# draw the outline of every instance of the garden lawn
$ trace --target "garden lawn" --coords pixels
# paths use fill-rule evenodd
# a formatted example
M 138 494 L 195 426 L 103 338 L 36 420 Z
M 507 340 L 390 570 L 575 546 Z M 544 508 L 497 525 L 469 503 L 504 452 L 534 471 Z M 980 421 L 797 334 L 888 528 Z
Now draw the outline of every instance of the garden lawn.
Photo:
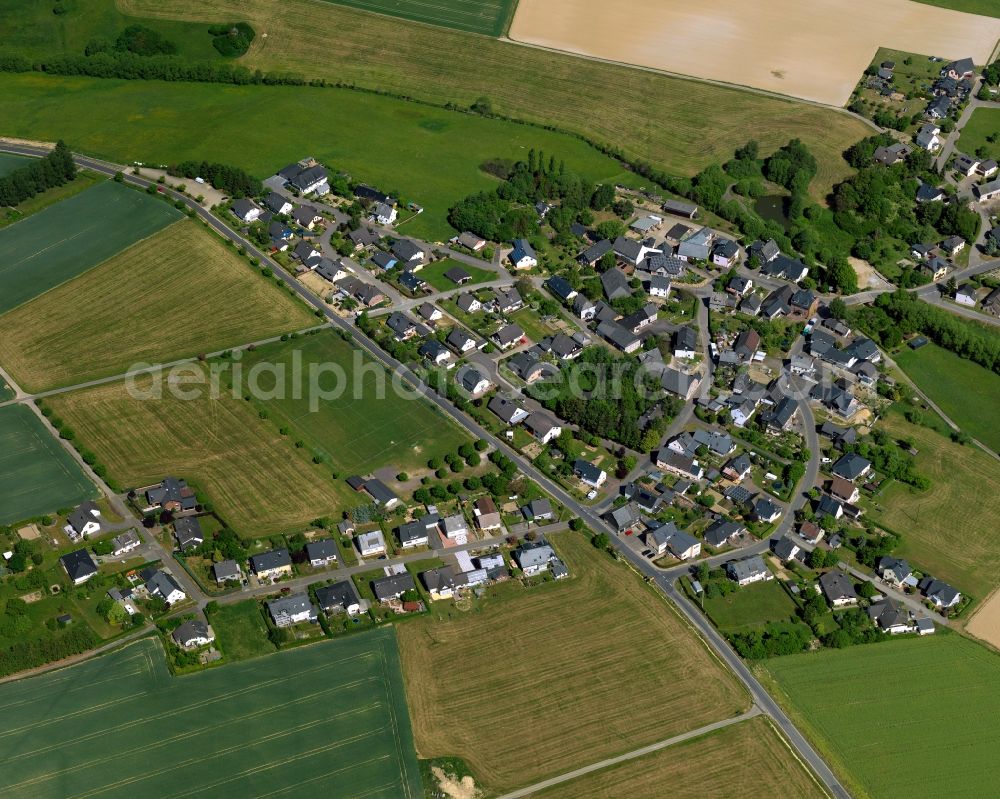
M 742 799 L 771 799 L 775 797 L 794 797 L 798 799 L 825 799 L 826 793 L 796 757 L 767 719 L 758 717 L 717 731 L 587 775 L 532 794 L 533 799 L 616 799 L 620 797 L 651 798 L 667 794 L 674 799 L 705 799 L 709 797 L 738 797 Z M 746 764 L 752 764 L 752 777 L 745 774 Z
M 296 450 L 289 439 L 282 437 L 273 422 L 260 419 L 254 405 L 225 393 L 212 400 L 207 387 L 187 385 L 186 390 L 201 389 L 197 398 L 181 399 L 164 386 L 161 399 L 155 399 L 152 377 L 145 377 L 129 383 L 115 383 L 54 396 L 46 401 L 75 433 L 82 446 L 93 452 L 112 478 L 125 487 L 139 487 L 156 482 L 169 475 L 185 478 L 206 494 L 221 517 L 246 539 L 301 529 L 320 516 L 333 515 L 357 504 L 356 495 L 341 481 L 333 481 L 329 471 L 311 462 L 306 450 Z
M 570 570 L 570 578 L 525 589 L 513 581 L 490 587 L 472 612 L 434 607 L 431 615 L 399 625 L 398 636 L 418 752 L 428 758 L 461 754 L 485 791 L 500 793 L 741 713 L 749 706 L 746 694 L 666 601 L 623 564 L 616 563 L 579 533 L 564 533 L 551 538 Z M 476 711 L 484 696 L 502 697 L 503 712 L 491 713 L 487 724 Z M 623 690 L 626 683 L 637 690 Z
M 1000 376 L 931 342 L 917 350 L 906 348 L 894 357 L 897 363 L 925 394 L 964 431 L 995 451 L 1000 453 Z
M 217 637 L 217 643 L 227 660 L 232 661 L 244 660 L 274 653 L 275 647 L 268 638 L 268 628 L 263 618 L 261 605 L 253 598 L 241 602 L 221 605 L 212 611 L 208 619 Z
M 5 312 L 83 273 L 136 242 L 151 235 L 182 216 L 181 212 L 162 200 L 107 180 L 0 231 L 0 313 Z
M 962 152 L 973 154 L 981 147 L 985 147 L 990 157 L 996 160 L 1000 160 L 1000 140 L 990 142 L 986 137 L 1000 133 L 1000 108 L 977 108 L 973 113 L 961 132 L 959 143 L 959 148 Z M 996 10 L 993 16 L 1000 16 L 1000 10 Z
M 184 220 L 136 244 L 83 275 L 0 317 L 0 361 L 22 387 L 34 392 L 121 373 L 139 363 L 159 363 L 216 351 L 306 327 L 318 322 L 305 305 L 279 289 L 198 222 Z
M 758 140 L 765 154 L 798 136 L 818 158 L 818 176 L 809 189 L 818 201 L 852 171 L 841 156 L 846 147 L 872 133 L 869 126 L 844 112 L 751 92 L 518 45 L 461 32 L 405 23 L 389 17 L 306 0 L 217 0 L 209 6 L 195 0 L 118 0 L 130 13 L 162 19 L 214 21 L 222 17 L 245 19 L 266 33 L 239 62 L 246 66 L 345 83 L 467 109 L 478 97 L 488 97 L 497 113 L 577 133 L 672 173 L 690 175 L 710 164 L 725 161 L 750 138 Z M 538 147 L 566 158 L 568 167 L 588 173 L 564 147 L 556 145 L 542 130 L 519 133 L 510 143 Z M 424 117 L 421 109 L 400 110 L 399 135 L 421 147 L 419 158 L 432 159 L 433 153 L 420 145 L 430 137 L 413 125 Z M 370 158 L 384 153 L 390 164 L 387 182 L 411 168 L 410 151 L 384 150 L 373 139 L 362 155 Z M 335 145 L 337 136 L 318 135 L 294 159 L 322 144 Z M 366 129 L 367 115 L 340 117 L 359 131 Z M 489 156 L 509 156 L 511 150 L 491 143 Z M 463 144 L 471 148 L 484 129 L 475 127 Z M 413 190 L 413 199 L 429 207 L 427 195 Z M 24 112 L 36 116 L 38 108 L 17 103 Z M 280 141 L 293 132 L 287 123 Z M 350 169 L 359 180 L 364 170 Z M 241 133 L 253 135 L 251 124 Z
M 952 799 L 975 799 L 995 793 L 995 776 L 984 764 L 993 760 L 1000 721 L 1000 695 L 995 688 L 1000 677 L 1000 656 L 959 635 L 939 632 L 930 638 L 907 638 L 837 650 L 827 649 L 768 660 L 764 667 L 779 687 L 778 700 L 791 707 L 793 720 L 810 737 L 856 797 L 878 799 L 903 796 L 946 796 Z
M 167 672 L 161 647 L 151 638 L 72 667 L 0 686 L 0 704 L 19 709 L 0 722 L 0 740 L 5 750 L 0 792 L 4 797 L 125 796 L 218 796 L 263 797 L 299 795 L 370 797 L 374 799 L 419 799 L 422 795 L 393 630 L 384 629 L 303 647 L 251 662 L 226 665 L 175 679 Z
M 453 452 L 470 438 L 430 402 L 397 391 L 389 372 L 330 330 L 259 348 L 243 358 L 243 367 L 246 374 L 258 364 L 272 364 L 284 374 L 279 384 L 271 371 L 263 372 L 259 380 L 258 406 L 266 410 L 279 426 L 289 425 L 293 436 L 304 439 L 309 447 L 323 453 L 344 476 L 354 473 L 366 474 L 387 466 L 399 471 L 424 469 L 428 460 Z M 300 381 L 296 381 L 294 363 L 300 359 Z M 310 374 L 315 374 L 319 391 L 312 391 Z M 280 385 L 279 397 L 266 399 Z M 311 408 L 310 397 L 317 397 Z
M 0 526 L 46 514 L 97 497 L 97 487 L 87 479 L 77 463 L 48 431 L 31 409 L 24 405 L 12 405 L 0 409 Z
M 0 114 L 7 134 L 46 139 L 64 137 L 76 150 L 118 162 L 170 163 L 188 159 L 218 161 L 239 166 L 262 179 L 309 153 L 331 167 L 426 208 L 405 225 L 407 235 L 444 242 L 455 233 L 447 222 L 448 209 L 468 194 L 496 187 L 498 181 L 478 168 L 491 158 L 525 159 L 531 147 L 542 149 L 593 181 L 635 181 L 619 163 L 572 136 L 345 89 L 280 86 L 239 86 L 203 83 L 159 82 L 0 74 Z M 274 119 L 282 119 L 282 135 L 272 135 Z M 310 6 L 310 14 L 326 7 Z
M 795 616 L 796 605 L 776 578 L 765 582 L 752 584 L 741 588 L 725 596 L 704 599 L 704 610 L 721 632 L 728 634 L 760 629 L 770 622 L 791 620 Z
M 884 418 L 883 427 L 894 437 L 912 437 L 919 452 L 916 458 L 917 470 L 931 480 L 930 490 L 918 492 L 896 482 L 875 497 L 878 507 L 875 518 L 902 535 L 902 543 L 895 554 L 909 558 L 913 565 L 982 600 L 1000 584 L 1000 506 L 995 500 L 1000 494 L 1000 477 L 995 460 L 974 446 L 961 446 L 930 429 L 910 424 L 893 412 Z
M 448 258 L 443 258 L 424 267 L 416 274 L 436 289 L 443 292 L 458 289 L 459 285 L 443 274 L 453 268 L 461 268 L 471 276 L 471 280 L 465 286 L 471 288 L 478 284 L 489 282 L 499 278 L 498 273 L 490 269 L 477 267 L 467 263 Z

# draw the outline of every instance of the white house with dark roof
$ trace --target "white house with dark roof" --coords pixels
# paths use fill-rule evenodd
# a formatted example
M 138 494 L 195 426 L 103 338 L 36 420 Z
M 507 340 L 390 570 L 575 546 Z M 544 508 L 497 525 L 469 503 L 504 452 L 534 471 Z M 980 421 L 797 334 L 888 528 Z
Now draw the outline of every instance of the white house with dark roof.
M 768 569 L 760 555 L 755 555 L 750 557 L 727 562 L 725 568 L 728 576 L 732 579 L 741 587 L 755 583 L 771 580 L 775 577 L 772 572 Z
M 63 530 L 72 541 L 76 541 L 81 538 L 95 535 L 101 531 L 101 511 L 93 501 L 87 501 L 82 503 L 67 516 L 67 523 Z
M 286 596 L 266 603 L 268 611 L 275 625 L 280 628 L 291 626 L 298 623 L 311 622 L 316 622 L 318 618 L 317 608 L 312 604 L 307 593 L 303 593 Z
M 562 428 L 557 421 L 545 414 L 540 412 L 533 412 L 525 419 L 524 424 L 529 433 L 543 444 L 548 443 L 558 437 L 562 433 Z

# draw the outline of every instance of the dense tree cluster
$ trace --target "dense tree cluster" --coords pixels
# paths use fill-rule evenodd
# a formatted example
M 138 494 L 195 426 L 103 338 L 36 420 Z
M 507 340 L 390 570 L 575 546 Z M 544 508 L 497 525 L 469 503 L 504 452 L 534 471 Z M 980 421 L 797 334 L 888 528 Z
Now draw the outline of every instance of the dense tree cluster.
M 179 49 L 174 43 L 166 39 L 158 32 L 142 25 L 135 24 L 127 27 L 122 32 L 113 42 L 106 39 L 94 39 L 89 42 L 84 50 L 86 56 L 112 52 L 127 53 L 142 57 L 168 55 L 175 55 Z
M 958 318 L 944 309 L 922 302 L 910 293 L 900 290 L 890 294 L 881 295 L 872 306 L 858 306 L 850 315 L 852 323 L 887 348 L 898 346 L 905 337 L 914 333 L 922 333 L 940 346 L 1000 374 L 1000 336 L 993 330 L 981 325 Z
M 761 660 L 770 657 L 797 653 L 806 649 L 812 638 L 812 632 L 809 627 L 801 623 L 785 622 L 771 622 L 762 630 L 754 630 L 744 633 L 737 633 L 729 636 L 729 641 L 740 656 L 748 660 Z
M 4 649 L 0 649 L 0 676 L 4 676 L 23 670 L 32 668 L 81 653 L 93 648 L 101 641 L 91 628 L 81 623 L 58 633 L 34 640 L 18 642 Z
M 208 29 L 213 38 L 213 45 L 220 54 L 226 57 L 239 57 L 246 53 L 255 36 L 255 30 L 246 22 L 241 22 L 233 24 L 213 26 Z
M 240 168 L 228 165 L 203 161 L 185 161 L 178 164 L 169 166 L 167 171 L 172 175 L 190 178 L 200 177 L 204 179 L 217 189 L 223 191 L 232 198 L 238 198 L 259 195 L 263 191 L 261 181 L 253 177 Z
M 64 142 L 59 141 L 51 153 L 42 158 L 34 160 L 0 178 L 0 206 L 14 206 L 46 190 L 73 180 L 76 174 L 71 152 Z

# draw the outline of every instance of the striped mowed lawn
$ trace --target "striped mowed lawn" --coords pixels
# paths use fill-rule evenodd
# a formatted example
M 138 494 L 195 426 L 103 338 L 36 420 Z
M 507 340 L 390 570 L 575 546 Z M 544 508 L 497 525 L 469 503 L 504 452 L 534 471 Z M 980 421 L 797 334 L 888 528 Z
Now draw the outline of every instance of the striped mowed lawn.
M 181 212 L 161 200 L 107 180 L 0 231 L 0 313 L 7 311 L 83 273 L 137 241 L 151 235 L 182 216 Z
M 11 311 L 0 317 L 0 361 L 21 387 L 33 392 L 121 373 L 140 363 L 160 363 L 223 349 L 310 326 L 317 321 L 305 305 L 262 277 L 242 258 L 198 222 L 185 219 L 137 243 L 84 274 Z
M 0 705 L 8 711 L 0 722 L 0 747 L 4 753 L 4 767 L 0 775 L 0 794 L 6 797 L 125 796 L 188 797 L 363 796 L 375 799 L 421 799 L 421 788 L 393 630 L 386 628 L 332 642 L 323 642 L 243 663 L 231 664 L 180 678 L 170 677 L 158 642 L 146 639 L 79 665 L 0 686 Z
M 76 462 L 49 432 L 30 408 L 23 405 L 12 405 L 0 409 L 0 524 L 6 524 L 55 511 L 97 497 L 97 488 L 87 478 Z

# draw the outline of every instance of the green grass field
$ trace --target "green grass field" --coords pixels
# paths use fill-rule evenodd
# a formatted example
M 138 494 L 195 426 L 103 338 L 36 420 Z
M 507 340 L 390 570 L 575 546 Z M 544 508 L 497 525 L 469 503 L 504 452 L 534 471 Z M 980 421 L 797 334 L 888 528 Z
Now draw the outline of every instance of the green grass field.
M 958 635 L 938 633 L 929 638 L 914 638 L 772 659 L 765 665 L 794 711 L 794 718 L 838 772 L 851 778 L 847 786 L 858 799 L 907 796 L 947 796 L 951 799 L 976 798 L 993 794 L 995 780 L 991 770 L 982 766 L 994 756 L 1000 715 L 1000 695 L 995 688 L 1000 676 L 1000 656 Z
M 764 154 L 798 136 L 817 156 L 819 171 L 810 193 L 821 200 L 834 184 L 852 172 L 841 156 L 845 149 L 873 129 L 847 114 L 812 105 L 517 45 L 457 31 L 405 23 L 393 18 L 305 0 L 216 0 L 209 8 L 195 0 L 118 0 L 132 14 L 157 18 L 210 21 L 223 15 L 247 20 L 268 37 L 258 39 L 240 62 L 253 69 L 290 71 L 308 78 L 320 78 L 466 108 L 481 96 L 489 97 L 496 112 L 519 119 L 551 125 L 621 149 L 625 154 L 677 174 L 692 174 L 710 163 L 721 163 L 750 138 L 757 139 Z M 524 133 L 546 151 L 555 151 L 537 130 Z M 408 155 L 385 151 L 396 171 L 407 162 Z M 422 142 L 426 134 L 406 123 L 399 132 Z M 337 137 L 316 135 L 307 152 Z M 409 113 L 419 119 L 421 112 L 412 108 Z M 365 118 L 349 120 L 363 126 Z M 35 115 L 35 107 L 23 109 Z
M 216 796 L 267 797 L 298 795 L 359 796 L 383 799 L 419 799 L 422 793 L 393 630 L 383 629 L 333 642 L 319 643 L 248 663 L 229 665 L 177 679 L 168 674 L 159 645 L 148 639 L 71 668 L 0 686 L 0 704 L 18 710 L 0 721 L 0 740 L 5 751 L 0 791 L 6 797 L 123 796 Z
M 981 146 L 985 148 L 991 158 L 1000 159 L 1000 140 L 991 142 L 987 139 L 990 135 L 995 136 L 1000 130 L 1000 109 L 994 108 L 979 108 L 974 111 L 966 125 L 962 129 L 958 145 L 958 151 L 974 155 Z M 1000 16 L 1000 10 L 993 15 Z
M 5 312 L 84 272 L 132 244 L 156 232 L 181 216 L 181 212 L 160 200 L 108 180 L 0 231 L 0 313 Z
M 206 25 L 160 20 L 139 19 L 125 15 L 118 10 L 115 0 L 60 0 L 56 2 L 25 3 L 20 0 L 0 0 L 0 30 L 4 31 L 4 50 L 31 57 L 52 55 L 58 53 L 81 55 L 89 41 L 98 38 L 112 41 L 129 25 L 138 23 L 155 30 L 178 46 L 178 55 L 190 59 L 207 60 L 221 57 L 214 47 Z M 214 17 L 215 22 L 234 22 L 239 20 Z M 54 13 L 56 7 L 62 9 L 63 13 Z
M 227 660 L 233 661 L 244 660 L 274 653 L 276 648 L 268 639 L 268 629 L 262 616 L 260 604 L 254 598 L 237 603 L 221 605 L 211 613 L 209 620 L 217 637 L 218 644 Z
M 54 396 L 46 401 L 122 486 L 139 487 L 161 480 L 166 474 L 182 477 L 198 486 L 212 501 L 220 516 L 245 538 L 252 540 L 263 535 L 301 530 L 317 517 L 332 515 L 359 504 L 357 496 L 342 480 L 334 480 L 328 469 L 312 463 L 308 449 L 297 450 L 290 439 L 280 435 L 275 422 L 262 420 L 254 406 L 225 392 L 213 400 L 208 389 L 208 375 L 203 370 L 200 396 L 184 400 L 163 386 L 162 399 L 156 399 L 151 378 L 104 385 Z
M 311 447 L 325 453 L 336 468 L 345 473 L 367 473 L 388 465 L 398 470 L 420 470 L 430 458 L 441 458 L 469 439 L 462 431 L 426 400 L 409 399 L 396 391 L 386 371 L 332 332 L 325 332 L 259 348 L 243 358 L 244 373 L 248 374 L 258 364 L 273 364 L 284 371 L 282 398 L 256 401 L 270 412 L 278 424 L 286 424 Z M 318 384 L 323 391 L 343 390 L 338 398 L 318 401 L 316 410 L 310 410 L 309 372 L 316 369 L 329 368 L 325 376 L 321 371 Z M 258 384 L 265 395 L 278 385 L 272 372 L 261 372 Z M 294 380 L 295 359 L 301 359 L 301 383 Z
M 912 437 L 919 452 L 916 458 L 918 470 L 932 481 L 929 491 L 917 492 L 902 484 L 893 483 L 876 497 L 877 508 L 873 517 L 902 534 L 903 542 L 896 554 L 909 558 L 912 563 L 982 600 L 1000 584 L 1000 549 L 997 544 L 1000 527 L 1000 508 L 994 498 L 1000 494 L 1000 479 L 995 460 L 974 446 L 961 446 L 930 429 L 910 424 L 894 412 L 883 419 L 882 426 L 894 437 Z
M 4 153 L 0 153 L 0 176 L 4 176 L 30 163 L 30 159 L 25 157 Z
M 445 27 L 468 32 L 499 36 L 506 32 L 517 4 L 515 0 L 441 0 L 437 3 L 422 2 L 418 0 L 330 0 L 341 5 L 407 20 Z
M 473 279 L 465 285 L 470 287 L 497 279 L 498 275 L 495 271 L 485 268 L 476 267 L 464 262 L 460 262 L 450 258 L 444 258 L 422 268 L 418 274 L 422 278 L 433 287 L 439 291 L 450 291 L 460 287 L 443 274 L 453 267 L 458 267 L 466 271 Z
M 50 206 L 72 197 L 105 180 L 105 177 L 89 171 L 79 171 L 74 181 L 49 189 L 34 197 L 24 201 L 15 207 L 5 209 L 0 220 L 0 228 L 16 223 L 31 215 L 39 212 Z
M 196 221 L 183 220 L 139 242 L 91 270 L 0 317 L 0 361 L 23 389 L 39 391 L 125 372 L 136 363 L 160 363 L 211 352 L 311 326 L 318 321 L 304 305 L 263 278 L 217 236 Z
M 0 525 L 48 513 L 96 497 L 97 489 L 86 477 L 78 465 L 46 429 L 36 415 L 25 405 L 13 405 L 0 409 Z
M 241 166 L 263 178 L 307 152 L 336 169 L 425 206 L 426 211 L 405 224 L 408 235 L 444 241 L 454 233 L 446 220 L 448 209 L 466 195 L 496 186 L 496 180 L 478 168 L 490 158 L 525 159 L 532 146 L 565 160 L 567 167 L 595 181 L 636 181 L 636 177 L 580 140 L 567 135 L 347 90 L 301 87 L 235 86 L 14 75 L 1 75 L 0 80 L 0 114 L 5 120 L 4 133 L 36 138 L 65 137 L 75 149 L 119 162 L 169 163 L 189 158 L 216 160 Z M 268 132 L 271 119 L 284 120 L 281 137 Z M 98 105 L 105 111 L 99 115 L 87 112 Z
M 727 595 L 704 600 L 704 610 L 722 633 L 734 633 L 761 628 L 770 621 L 789 621 L 794 617 L 796 606 L 777 579 L 769 581 L 745 586 Z
M 906 348 L 894 357 L 896 362 L 914 382 L 950 418 L 962 429 L 995 451 L 1000 452 L 1000 426 L 996 423 L 1000 415 L 1000 375 L 995 373 L 934 344 L 930 343 L 917 350 Z

